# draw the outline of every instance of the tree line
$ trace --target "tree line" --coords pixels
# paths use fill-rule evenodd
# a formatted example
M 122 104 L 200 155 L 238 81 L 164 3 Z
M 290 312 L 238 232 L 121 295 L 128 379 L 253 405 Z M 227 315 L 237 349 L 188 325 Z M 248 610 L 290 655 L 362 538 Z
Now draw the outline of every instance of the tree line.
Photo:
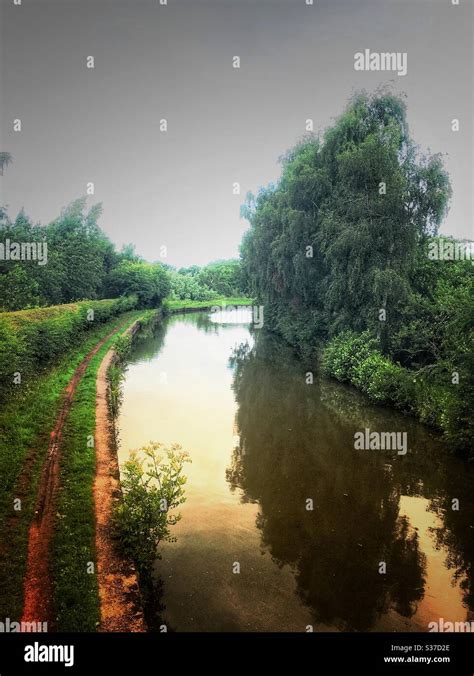
M 33 260 L 24 261 L 0 259 L 0 311 L 11 311 L 69 303 L 87 299 L 94 300 L 136 295 L 139 307 L 158 307 L 165 297 L 182 300 L 207 300 L 221 296 L 239 295 L 243 290 L 240 264 L 239 260 L 217 261 L 206 266 L 177 269 L 160 261 L 149 263 L 136 254 L 133 245 L 125 245 L 119 252 L 97 223 L 102 209 L 98 204 L 87 210 L 85 198 L 81 198 L 64 208 L 59 217 L 47 225 L 35 224 L 22 209 L 14 221 L 10 219 L 5 208 L 0 208 L 0 239 L 2 243 L 47 243 L 47 263 L 39 265 Z

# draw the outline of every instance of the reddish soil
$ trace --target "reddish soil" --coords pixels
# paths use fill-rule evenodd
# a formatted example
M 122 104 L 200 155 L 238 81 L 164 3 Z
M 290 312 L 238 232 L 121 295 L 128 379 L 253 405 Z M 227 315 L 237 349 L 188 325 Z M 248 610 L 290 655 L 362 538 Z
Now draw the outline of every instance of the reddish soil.
M 63 427 L 71 407 L 76 388 L 90 361 L 108 339 L 114 335 L 121 327 L 118 327 L 99 342 L 80 363 L 65 390 L 60 412 L 54 428 L 51 432 L 49 446 L 42 470 L 37 496 L 35 514 L 29 532 L 27 567 L 24 583 L 24 605 L 22 622 L 47 622 L 53 624 L 51 603 L 52 599 L 52 586 L 49 567 L 49 555 L 56 514 L 56 507 L 59 477 L 60 451 Z M 25 481 L 25 471 L 18 480 L 21 487 Z M 32 466 L 32 460 L 26 459 L 25 469 Z
M 105 357 L 100 367 L 97 378 L 95 447 L 96 455 L 96 475 L 94 487 L 96 522 L 96 549 L 101 618 L 100 632 L 144 632 L 146 628 L 141 606 L 139 589 L 136 574 L 130 562 L 124 561 L 117 551 L 117 547 L 111 533 L 111 518 L 114 504 L 121 494 L 119 468 L 112 425 L 110 421 L 107 397 L 107 371 L 114 358 L 114 352 L 112 348 Z

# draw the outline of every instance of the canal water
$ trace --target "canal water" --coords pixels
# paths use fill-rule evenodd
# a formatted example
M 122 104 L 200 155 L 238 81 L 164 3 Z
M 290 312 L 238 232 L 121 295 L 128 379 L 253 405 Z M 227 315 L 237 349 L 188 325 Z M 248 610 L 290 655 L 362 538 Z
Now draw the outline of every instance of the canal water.
M 122 408 L 118 420 L 121 463 L 127 459 L 129 451 L 155 440 L 167 445 L 178 443 L 191 455 L 192 464 L 186 464 L 186 502 L 179 508 L 183 518 L 172 530 L 178 541 L 160 544 L 162 558 L 156 562 L 156 574 L 163 580 L 163 622 L 175 631 L 429 631 L 431 622 L 474 621 L 473 569 L 474 523 L 472 473 L 461 460 L 451 457 L 428 429 L 395 411 L 373 406 L 355 390 L 316 375 L 312 384 L 307 384 L 306 367 L 280 339 L 261 330 L 253 329 L 244 311 L 172 315 L 151 335 L 141 337 L 135 345 L 125 377 Z M 354 449 L 354 433 L 365 430 L 407 433 L 408 452 Z

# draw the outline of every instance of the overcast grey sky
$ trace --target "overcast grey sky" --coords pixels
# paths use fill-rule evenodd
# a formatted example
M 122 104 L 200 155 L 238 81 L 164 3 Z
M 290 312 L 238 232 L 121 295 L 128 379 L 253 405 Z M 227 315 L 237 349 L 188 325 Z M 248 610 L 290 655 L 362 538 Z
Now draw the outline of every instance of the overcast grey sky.
M 343 109 L 350 95 L 359 88 L 371 91 L 382 83 L 392 82 L 395 91 L 406 91 L 409 126 L 414 139 L 425 149 L 448 154 L 445 160 L 454 190 L 451 211 L 441 230 L 455 236 L 472 238 L 472 1 L 463 0 L 455 7 L 450 0 L 315 0 L 311 7 L 303 0 L 169 0 L 165 7 L 157 0 L 24 0 L 16 7 L 11 0 L 2 0 L 1 87 L 1 149 L 12 153 L 15 162 L 4 172 L 1 203 L 7 203 L 13 217 L 23 205 L 34 221 L 49 222 L 69 202 L 86 193 L 86 184 L 93 180 L 96 192 L 90 203 L 103 202 L 102 227 L 118 246 L 131 241 L 146 259 L 159 259 L 161 245 L 168 248 L 168 262 L 179 266 L 236 256 L 240 239 L 248 225 L 238 214 L 246 193 L 279 178 L 278 158 L 305 132 L 305 120 L 312 117 L 316 130 L 325 128 Z M 354 53 L 365 50 L 408 52 L 408 75 L 401 77 L 392 72 L 355 72 Z M 95 69 L 86 69 L 86 56 L 95 56 Z M 460 132 L 451 131 L 451 119 L 460 118 Z M 13 119 L 21 118 L 22 132 L 13 132 Z M 233 182 L 241 183 L 241 196 L 232 195 Z M 159 119 L 167 118 L 168 132 L 160 132 Z M 235 55 L 240 56 L 241 69 L 231 67 Z

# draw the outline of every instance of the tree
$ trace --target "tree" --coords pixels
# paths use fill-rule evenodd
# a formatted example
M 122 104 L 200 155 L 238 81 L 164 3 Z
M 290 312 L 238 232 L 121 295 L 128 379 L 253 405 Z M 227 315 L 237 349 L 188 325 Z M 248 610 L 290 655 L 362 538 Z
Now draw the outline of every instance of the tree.
M 164 267 L 158 263 L 152 264 L 144 262 L 123 260 L 119 265 L 110 272 L 107 282 L 107 287 L 110 295 L 115 296 L 137 294 L 141 307 L 158 307 L 162 301 L 170 293 L 170 283 L 168 274 Z
M 224 260 L 222 261 L 216 261 L 209 264 L 200 269 L 197 275 L 199 283 L 215 291 L 217 295 L 230 297 L 240 295 L 242 291 L 241 265 L 239 260 Z
M 380 91 L 372 96 L 362 93 L 355 96 L 339 119 L 321 138 L 307 136 L 284 156 L 282 175 L 278 183 L 260 191 L 256 198 L 249 196 L 244 212 L 252 225 L 241 246 L 244 270 L 252 290 L 267 307 L 266 321 L 304 351 L 314 350 L 318 339 L 349 329 L 360 331 L 370 329 L 377 333 L 385 350 L 388 345 L 387 326 L 392 333 L 400 326 L 403 305 L 409 293 L 411 273 L 415 264 L 416 252 L 428 236 L 435 233 L 445 212 L 450 195 L 449 181 L 439 156 L 422 156 L 409 136 L 404 101 L 384 91 Z M 379 321 L 384 312 L 387 320 Z
M 28 274 L 24 267 L 17 265 L 11 268 L 7 273 L 0 275 L 0 311 L 13 311 L 38 306 L 40 299 L 40 291 L 38 283 L 33 279 Z

